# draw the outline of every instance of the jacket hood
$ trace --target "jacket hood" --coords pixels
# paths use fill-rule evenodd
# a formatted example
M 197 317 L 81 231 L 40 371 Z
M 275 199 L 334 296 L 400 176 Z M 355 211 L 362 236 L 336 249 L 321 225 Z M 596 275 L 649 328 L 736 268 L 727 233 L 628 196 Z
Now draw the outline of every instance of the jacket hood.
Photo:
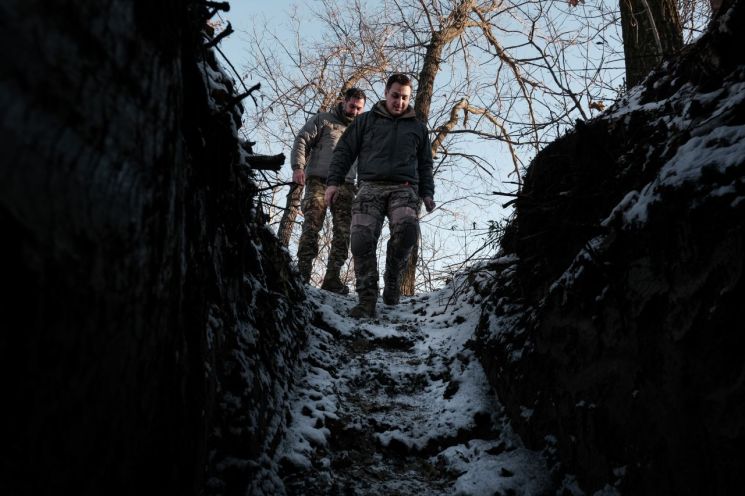
M 390 114 L 387 109 L 385 104 L 385 100 L 380 100 L 382 101 L 377 102 L 373 108 L 373 111 L 383 116 L 391 119 L 398 118 L 412 118 L 416 116 L 414 109 L 410 104 L 401 116 L 395 117 Z

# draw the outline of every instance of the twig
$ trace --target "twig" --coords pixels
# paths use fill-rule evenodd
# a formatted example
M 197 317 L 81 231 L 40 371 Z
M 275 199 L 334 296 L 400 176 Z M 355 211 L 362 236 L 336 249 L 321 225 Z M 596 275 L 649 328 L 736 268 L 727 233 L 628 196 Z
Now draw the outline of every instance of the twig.
M 258 106 L 258 103 L 256 99 L 252 94 L 255 91 L 261 89 L 261 83 L 257 83 L 245 92 L 237 95 L 230 99 L 225 106 L 223 110 L 226 110 L 231 108 L 242 101 L 244 99 L 250 95 L 253 100 L 255 105 Z
M 222 39 L 228 36 L 234 32 L 232 25 L 228 21 L 227 27 L 210 41 L 204 45 L 204 48 L 207 49 L 211 48 L 218 44 Z
M 260 192 L 273 189 L 277 187 L 285 186 L 295 184 L 291 182 L 282 182 L 280 183 L 276 183 L 272 185 L 267 186 L 267 187 L 257 189 L 256 192 Z

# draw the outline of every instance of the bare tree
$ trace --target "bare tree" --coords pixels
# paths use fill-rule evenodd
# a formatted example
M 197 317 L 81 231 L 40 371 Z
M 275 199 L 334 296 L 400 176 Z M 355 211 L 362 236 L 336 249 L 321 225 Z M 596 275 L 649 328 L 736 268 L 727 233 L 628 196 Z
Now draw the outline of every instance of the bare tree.
M 719 8 L 721 4 L 721 0 L 677 0 L 677 6 L 678 16 L 681 25 L 684 45 L 693 41 L 702 33 L 709 21 Z
M 501 140 L 509 151 L 519 188 L 519 169 L 522 162 L 516 147 L 527 146 L 537 150 L 541 143 L 540 130 L 567 117 L 577 111 L 585 118 L 587 113 L 577 95 L 560 79 L 564 66 L 551 59 L 549 52 L 541 50 L 540 40 L 549 38 L 553 42 L 576 43 L 576 38 L 565 40 L 555 35 L 550 24 L 544 33 L 538 32 L 544 10 L 540 2 L 534 2 L 532 9 L 497 1 L 455 0 L 448 2 L 433 0 L 392 0 L 387 2 L 388 22 L 397 28 L 399 46 L 404 48 L 398 60 L 413 60 L 414 68 L 419 67 L 415 107 L 418 117 L 425 122 L 434 122 L 433 155 L 447 154 L 449 138 L 455 131 L 470 131 L 481 138 Z M 510 51 L 522 45 L 508 47 L 499 39 L 509 32 L 500 22 L 505 18 L 514 22 L 516 15 L 508 9 L 521 10 L 521 23 L 530 26 L 530 34 L 521 47 L 532 46 L 537 53 L 532 58 L 519 58 Z M 457 65 L 464 76 L 440 105 L 437 112 L 432 112 L 436 78 L 446 69 L 453 70 Z M 537 92 L 548 90 L 553 96 L 562 95 L 565 99 L 552 114 L 543 115 L 534 103 Z M 415 291 L 418 252 L 415 248 L 402 281 L 401 293 L 410 295 Z M 498 69 L 496 81 L 474 71 L 480 59 L 496 65 Z M 534 66 L 543 67 L 542 75 L 551 74 L 558 88 L 548 88 L 543 79 L 534 76 Z M 478 96 L 493 95 L 482 107 L 470 101 Z M 512 87 L 507 95 L 493 89 L 503 85 Z M 509 129 L 517 126 L 519 138 L 513 138 Z M 467 122 L 470 115 L 477 125 L 469 128 Z
M 683 41 L 682 30 L 675 0 L 620 0 L 620 5 L 625 57 L 627 86 L 633 86 L 637 84 L 656 66 L 661 62 L 663 58 L 681 49 Z
M 311 44 L 305 43 L 299 35 L 304 21 L 296 11 L 290 17 L 295 33 L 291 44 L 268 31 L 258 32 L 255 28 L 250 49 L 252 63 L 247 68 L 248 72 L 259 75 L 271 88 L 263 94 L 271 96 L 269 100 L 255 117 L 253 124 L 264 132 L 266 141 L 277 143 L 286 148 L 291 148 L 294 137 L 297 131 L 312 114 L 333 108 L 347 89 L 358 85 L 367 86 L 366 79 L 386 69 L 386 57 L 379 44 L 386 36 L 386 32 L 374 31 L 360 18 L 355 19 L 329 7 L 320 16 L 331 34 L 322 41 Z M 278 237 L 284 246 L 289 246 L 300 207 L 303 191 L 302 185 L 290 183 L 277 230 Z M 361 2 L 356 1 L 352 12 L 362 10 Z M 294 76 L 287 77 L 289 70 Z M 329 234 L 324 230 L 324 237 Z
M 443 58 L 443 52 L 452 41 L 462 35 L 469 21 L 469 15 L 476 4 L 476 0 L 460 0 L 454 4 L 452 10 L 446 13 L 435 11 L 430 12 L 426 9 L 433 5 L 425 5 L 424 0 L 418 1 L 426 15 L 429 32 L 425 37 L 421 37 L 425 44 L 424 58 L 419 75 L 417 89 L 414 106 L 417 118 L 424 123 L 428 123 L 434 88 L 435 80 L 440 70 Z M 420 240 L 417 239 L 401 281 L 401 295 L 413 295 L 415 290 Z M 438 143 L 434 143 L 432 152 L 435 156 Z M 441 128 L 441 133 L 447 133 L 446 128 Z
M 256 141 L 273 142 L 289 148 L 296 131 L 312 113 L 332 103 L 339 90 L 349 83 L 363 87 L 371 97 L 380 96 L 389 72 L 405 72 L 417 80 L 415 103 L 418 118 L 426 122 L 431 130 L 437 189 L 438 209 L 422 218 L 423 236 L 446 238 L 444 225 L 466 226 L 468 243 L 480 243 L 493 224 L 494 215 L 507 215 L 499 208 L 501 195 L 519 195 L 523 166 L 540 148 L 574 125 L 575 119 L 587 119 L 613 101 L 623 89 L 624 59 L 620 12 L 616 1 L 602 0 L 591 5 L 537 0 L 381 0 L 364 4 L 358 0 L 323 0 L 313 18 L 324 34 L 320 40 L 311 41 L 303 36 L 303 22 L 293 14 L 291 38 L 254 31 L 252 47 L 252 78 L 264 81 L 265 109 L 256 115 L 254 124 L 264 136 Z M 430 240 L 420 243 L 402 285 L 402 294 L 412 294 L 422 283 L 447 277 L 447 267 L 464 258 L 464 245 L 449 241 L 450 250 Z M 441 269 L 433 271 L 429 265 L 436 262 Z M 478 247 L 467 246 L 467 252 L 474 253 Z
M 301 206 L 301 202 L 304 189 L 302 185 L 296 183 L 292 183 L 286 198 L 285 206 L 278 228 L 277 235 L 282 245 L 289 246 L 290 241 L 294 225 Z

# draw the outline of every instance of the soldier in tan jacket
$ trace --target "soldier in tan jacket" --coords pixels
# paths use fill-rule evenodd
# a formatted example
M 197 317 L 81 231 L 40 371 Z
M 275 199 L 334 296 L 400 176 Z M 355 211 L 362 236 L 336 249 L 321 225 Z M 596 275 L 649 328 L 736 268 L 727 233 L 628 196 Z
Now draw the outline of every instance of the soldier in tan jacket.
M 293 182 L 305 186 L 305 192 L 301 207 L 304 218 L 297 254 L 299 271 L 304 282 L 309 283 L 313 264 L 318 254 L 318 246 L 319 234 L 325 218 L 327 206 L 330 208 L 333 220 L 332 243 L 324 278 L 321 288 L 346 295 L 349 291 L 348 287 L 341 282 L 340 271 L 348 256 L 350 239 L 351 205 L 355 192 L 356 167 L 351 167 L 340 186 L 338 200 L 329 206 L 324 199 L 324 192 L 330 164 L 336 144 L 349 124 L 363 111 L 366 98 L 364 92 L 356 87 L 345 91 L 344 99 L 331 111 L 318 113 L 305 124 L 296 137 L 291 154 L 291 166 L 293 170 Z

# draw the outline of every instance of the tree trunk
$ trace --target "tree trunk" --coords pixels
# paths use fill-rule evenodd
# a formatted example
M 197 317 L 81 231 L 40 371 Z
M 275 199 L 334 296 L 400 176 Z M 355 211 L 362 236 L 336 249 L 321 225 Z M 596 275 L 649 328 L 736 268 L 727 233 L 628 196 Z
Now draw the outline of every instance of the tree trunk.
M 296 218 L 300 207 L 304 187 L 298 184 L 293 184 L 288 192 L 285 210 L 280 221 L 278 229 L 278 237 L 282 245 L 288 246 Z
M 416 278 L 416 271 L 418 263 L 418 257 L 420 246 L 421 232 L 418 232 L 417 238 L 410 255 L 408 262 L 401 279 L 400 290 L 402 295 L 413 296 L 415 292 Z M 418 203 L 417 211 L 421 211 L 421 199 Z
M 682 30 L 676 6 L 675 0 L 620 0 L 620 6 L 625 58 L 627 87 L 629 88 L 641 82 L 646 76 L 663 58 L 672 54 L 682 47 Z
M 427 49 L 423 66 L 419 76 L 419 81 L 415 103 L 416 116 L 422 122 L 427 123 L 432 97 L 435 78 L 439 69 L 442 51 L 445 45 L 439 33 L 435 33 L 430 44 Z M 402 295 L 411 296 L 415 294 L 416 272 L 421 233 L 419 233 L 401 280 L 400 291 Z M 421 200 L 419 200 L 417 212 L 421 211 Z
M 417 92 L 415 99 L 415 110 L 417 118 L 424 123 L 428 121 L 433 93 L 434 81 L 441 65 L 442 57 L 442 52 L 446 45 L 462 33 L 465 28 L 468 16 L 475 4 L 474 0 L 462 0 L 442 22 L 441 29 L 433 32 L 425 54 L 424 61 L 419 76 Z M 416 278 L 416 268 L 418 261 L 418 253 L 421 235 L 418 236 L 401 281 L 401 294 L 409 296 L 414 294 Z M 417 209 L 421 211 L 421 200 Z

